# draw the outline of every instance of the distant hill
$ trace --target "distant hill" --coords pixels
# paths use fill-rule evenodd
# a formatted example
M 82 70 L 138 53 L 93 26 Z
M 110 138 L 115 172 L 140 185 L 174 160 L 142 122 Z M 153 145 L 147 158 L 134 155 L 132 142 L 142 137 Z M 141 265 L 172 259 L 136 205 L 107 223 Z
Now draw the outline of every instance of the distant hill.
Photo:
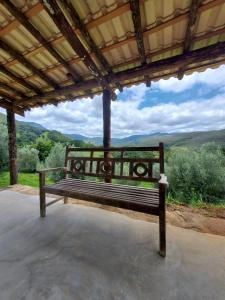
M 220 145 L 225 146 L 225 129 L 219 130 L 199 132 L 177 133 L 170 133 L 172 134 L 164 133 L 158 133 L 146 135 L 134 135 L 123 138 L 112 138 L 112 144 L 115 146 L 125 146 L 123 145 L 132 146 L 150 146 L 158 144 L 159 142 L 163 142 L 167 147 L 176 146 L 198 146 L 210 142 L 214 142 Z M 67 134 L 68 137 L 72 138 L 79 138 L 88 142 L 96 143 L 95 145 L 102 144 L 102 137 L 97 137 L 89 138 L 91 137 L 82 136 L 74 134 Z
M 166 147 L 177 146 L 199 146 L 205 143 L 214 142 L 220 145 L 225 146 L 225 129 L 220 130 L 208 131 L 197 132 L 177 133 L 158 133 L 143 135 L 133 135 L 123 138 L 112 138 L 112 146 L 149 146 L 156 145 L 160 142 L 164 142 Z M 78 142 L 84 142 L 93 144 L 98 145 L 102 145 L 102 137 L 88 137 L 78 134 L 63 134 L 57 131 L 53 130 L 53 131 L 45 129 L 42 125 L 32 122 L 16 121 L 17 127 L 17 141 L 19 145 L 21 145 L 34 142 L 37 137 L 46 132 L 49 138 L 50 139 L 55 142 L 70 143 L 77 141 Z M 0 123 L 6 123 L 6 115 L 0 113 Z
M 45 129 L 43 126 L 37 123 L 32 122 L 16 121 L 17 133 L 17 141 L 18 145 L 23 145 L 35 142 L 36 138 L 43 134 L 43 133 L 47 133 L 48 138 L 54 142 L 68 143 L 72 142 L 72 139 L 57 131 L 53 130 L 53 131 Z M 1 113 L 0 114 L 0 123 L 6 124 L 7 122 L 6 117 L 7 116 Z

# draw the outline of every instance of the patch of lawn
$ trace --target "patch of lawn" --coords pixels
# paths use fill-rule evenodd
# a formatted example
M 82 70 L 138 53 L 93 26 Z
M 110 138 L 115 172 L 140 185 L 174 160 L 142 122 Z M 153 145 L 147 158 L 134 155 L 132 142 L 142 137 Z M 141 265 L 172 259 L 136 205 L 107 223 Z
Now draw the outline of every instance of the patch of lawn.
M 39 187 L 39 177 L 37 173 L 19 173 L 18 176 L 18 183 L 22 185 L 25 185 L 33 187 Z M 10 185 L 9 180 L 9 172 L 5 171 L 0 173 L 0 188 L 6 187 Z M 53 181 L 47 177 L 46 178 L 46 184 L 54 183 L 53 182 Z

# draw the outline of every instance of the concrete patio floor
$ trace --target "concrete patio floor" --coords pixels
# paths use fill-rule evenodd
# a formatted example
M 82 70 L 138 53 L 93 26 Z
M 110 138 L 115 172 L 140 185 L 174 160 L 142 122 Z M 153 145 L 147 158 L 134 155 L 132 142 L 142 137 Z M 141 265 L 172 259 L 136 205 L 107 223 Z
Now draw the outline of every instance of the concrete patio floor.
M 34 299 L 48 300 L 129 299 L 147 300 L 152 299 L 176 299 L 183 300 L 187 299 L 198 300 L 202 299 L 217 300 L 225 300 L 225 237 L 200 233 L 194 231 L 168 226 L 167 249 L 167 256 L 165 260 L 157 254 L 158 246 L 158 225 L 148 222 L 131 219 L 123 215 L 91 207 L 70 204 L 66 205 L 59 203 L 47 208 L 47 216 L 44 220 L 39 218 L 38 197 L 5 190 L 0 192 L 0 300 L 20 300 Z

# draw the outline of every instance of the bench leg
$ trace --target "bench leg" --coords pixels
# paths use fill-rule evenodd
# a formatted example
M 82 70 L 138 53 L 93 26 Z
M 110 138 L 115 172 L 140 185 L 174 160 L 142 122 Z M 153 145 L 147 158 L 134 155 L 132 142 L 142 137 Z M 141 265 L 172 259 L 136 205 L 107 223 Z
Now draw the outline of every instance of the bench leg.
M 160 249 L 159 252 L 160 256 L 165 257 L 166 255 L 166 225 L 165 214 L 165 210 L 159 212 L 159 245 Z
M 39 181 L 40 187 L 39 191 L 40 197 L 40 215 L 41 217 L 45 217 L 46 215 L 46 197 L 44 189 L 45 181 L 45 174 L 44 172 L 40 172 L 39 175 Z
M 64 204 L 68 204 L 68 197 L 64 197 Z
M 41 217 L 45 217 L 46 215 L 46 198 L 45 193 L 46 192 L 42 191 L 40 193 L 40 215 Z

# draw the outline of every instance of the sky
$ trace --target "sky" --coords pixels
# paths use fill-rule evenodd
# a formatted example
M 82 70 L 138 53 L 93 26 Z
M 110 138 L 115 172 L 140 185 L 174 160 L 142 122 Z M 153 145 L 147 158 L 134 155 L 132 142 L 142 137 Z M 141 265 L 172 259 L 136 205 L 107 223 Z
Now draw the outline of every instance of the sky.
M 112 103 L 112 119 L 111 124 L 113 137 L 124 137 L 130 135 L 181 132 L 216 130 L 225 129 L 225 65 L 215 69 L 208 69 L 204 72 L 199 73 L 195 72 L 190 75 L 185 75 L 181 81 L 175 78 L 153 82 L 149 89 L 145 84 L 141 84 L 127 88 L 121 93 L 117 90 L 117 100 Z M 91 137 L 98 136 L 102 136 L 102 96 L 97 96 L 92 99 L 87 98 L 60 104 L 56 107 L 52 105 L 48 105 L 41 108 L 37 108 L 25 113 L 25 118 L 17 116 L 17 120 L 36 122 L 51 130 L 57 130 L 63 133 L 75 133 Z

